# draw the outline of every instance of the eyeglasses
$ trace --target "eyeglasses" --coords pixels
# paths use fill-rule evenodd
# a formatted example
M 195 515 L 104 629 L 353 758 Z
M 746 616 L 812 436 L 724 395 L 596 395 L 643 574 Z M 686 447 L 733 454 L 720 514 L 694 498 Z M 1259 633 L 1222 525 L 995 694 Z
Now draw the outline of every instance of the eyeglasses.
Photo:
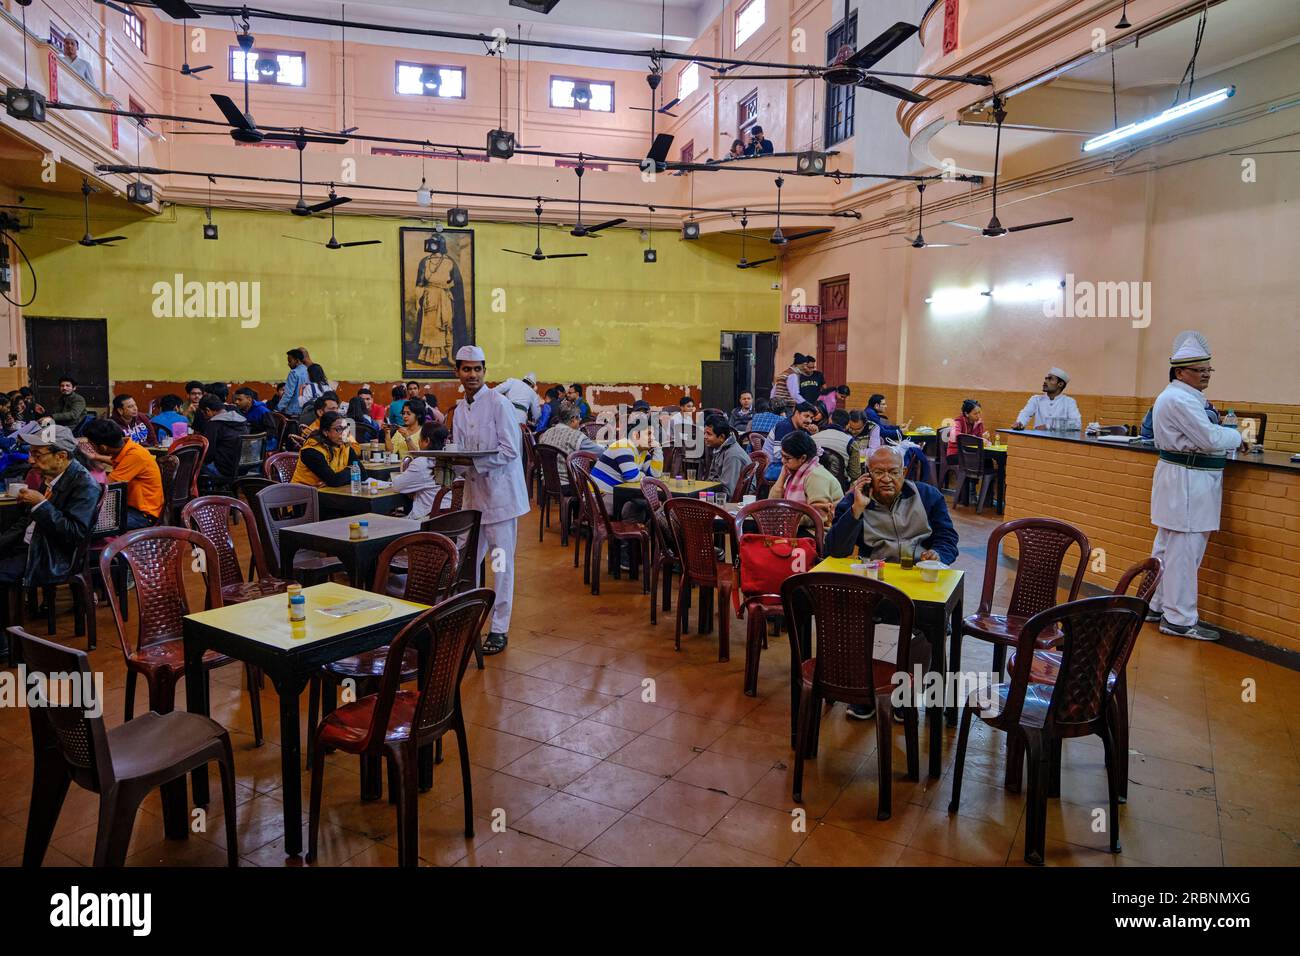
M 1215 371 L 1214 367 L 1184 367 L 1183 370 L 1201 374 L 1207 374 Z
M 882 478 L 891 477 L 896 478 L 901 477 L 903 473 L 902 469 L 893 468 L 884 470 L 870 470 L 870 475 L 874 478 Z

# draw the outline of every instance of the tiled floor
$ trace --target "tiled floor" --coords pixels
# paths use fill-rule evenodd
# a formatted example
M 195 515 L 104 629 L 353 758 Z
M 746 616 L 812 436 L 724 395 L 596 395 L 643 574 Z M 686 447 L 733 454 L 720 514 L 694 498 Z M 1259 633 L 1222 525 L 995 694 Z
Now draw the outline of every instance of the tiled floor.
M 431 792 L 420 796 L 420 855 L 429 865 L 1018 865 L 1023 853 L 1025 799 L 1001 789 L 1005 738 L 975 724 L 959 815 L 948 815 L 954 734 L 946 731 L 941 780 L 903 781 L 901 727 L 895 732 L 894 814 L 878 822 L 874 723 L 846 721 L 842 706 L 824 716 L 821 752 L 807 767 L 802 814 L 791 813 L 787 649 L 782 636 L 763 654 L 758 697 L 742 695 L 743 627 L 732 624 L 732 661 L 718 664 L 716 636 L 689 635 L 675 654 L 671 613 L 652 628 L 639 584 L 605 579 L 601 598 L 591 597 L 554 531 L 539 545 L 535 513 L 521 522 L 518 580 L 510 647 L 479 672 L 471 665 L 464 683 L 477 836 L 464 839 L 461 783 L 453 736 Z M 1095 822 L 1106 801 L 1101 744 L 1096 738 L 1065 744 L 1061 799 L 1051 801 L 1048 817 L 1048 865 L 1300 865 L 1300 674 L 1223 648 L 1163 636 L 1148 625 L 1129 670 L 1133 730 L 1129 800 L 1121 810 L 1122 855 L 1111 857 Z M 240 669 L 228 667 L 213 673 L 214 716 L 232 730 L 238 779 L 239 848 L 245 865 L 301 865 L 283 851 L 275 694 L 262 692 L 269 741 L 253 749 L 248 697 L 239 689 Z M 325 779 L 321 865 L 395 865 L 395 813 L 387 801 L 360 803 L 356 759 L 333 755 Z M 0 720 L 0 864 L 20 862 L 30 784 L 30 729 L 23 709 L 3 709 Z M 223 865 L 225 857 L 219 805 L 210 806 L 206 829 L 185 841 L 165 841 L 157 796 L 138 815 L 129 865 Z M 51 865 L 88 864 L 94 843 L 97 799 L 73 786 L 45 863 Z M 977 602 L 984 543 L 995 520 L 962 510 L 958 516 L 968 610 Z M 101 644 L 91 662 L 106 673 L 108 721 L 121 721 L 124 667 L 109 617 L 100 611 Z M 969 642 L 964 663 L 988 668 L 989 649 Z M 71 614 L 60 613 L 60 639 L 70 640 Z

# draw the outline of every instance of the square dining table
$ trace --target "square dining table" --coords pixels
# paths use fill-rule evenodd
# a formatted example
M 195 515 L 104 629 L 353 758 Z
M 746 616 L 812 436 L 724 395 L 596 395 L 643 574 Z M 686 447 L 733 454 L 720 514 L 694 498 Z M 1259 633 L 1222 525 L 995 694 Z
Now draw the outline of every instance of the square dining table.
M 886 563 L 881 580 L 903 592 L 912 600 L 914 608 L 914 626 L 924 634 L 931 648 L 930 670 L 941 675 L 944 692 L 944 707 L 926 708 L 926 717 L 930 738 L 928 751 L 930 776 L 937 779 L 941 773 L 942 726 L 951 707 L 951 723 L 955 724 L 956 702 L 949 678 L 945 637 L 955 641 L 960 634 L 963 619 L 964 571 L 952 567 L 941 570 L 935 582 L 925 582 L 918 567 L 905 570 L 895 563 Z M 852 574 L 851 566 L 864 560 L 857 557 L 835 558 L 825 558 L 811 569 L 815 572 L 835 572 Z M 792 687 L 792 715 L 797 714 L 797 687 Z M 811 654 L 811 647 L 801 649 L 802 659 L 807 659 Z M 914 688 L 918 694 L 923 688 Z
M 420 530 L 422 522 L 381 514 L 337 517 L 310 523 L 283 527 L 280 532 L 281 573 L 285 580 L 291 580 L 294 559 L 298 550 L 315 550 L 337 556 L 347 570 L 352 587 L 366 588 L 373 578 L 375 561 L 384 548 L 397 538 Z M 364 517 L 368 525 L 368 533 L 365 539 L 352 540 L 350 536 L 350 523 Z
M 311 676 L 323 665 L 391 643 L 401 629 L 427 606 L 330 582 L 302 589 L 306 602 L 306 620 L 291 623 L 285 594 L 189 614 L 183 620 L 187 709 L 193 713 L 210 715 L 208 685 L 202 665 L 203 654 L 210 649 L 261 668 L 278 692 L 280 717 L 283 815 L 286 853 L 297 856 L 302 850 L 302 823 L 299 700 Z M 342 617 L 331 617 L 322 610 L 357 599 L 370 599 L 383 606 Z M 202 806 L 208 802 L 208 772 L 206 766 L 193 771 L 194 801 Z M 429 754 L 427 771 L 431 774 L 433 754 Z M 422 662 L 427 649 L 420 647 Z
M 372 491 L 365 490 L 354 494 L 349 485 L 338 487 L 321 487 L 317 489 L 319 506 L 321 513 L 328 516 L 358 515 L 365 514 L 390 514 L 408 500 L 404 494 L 387 489 Z

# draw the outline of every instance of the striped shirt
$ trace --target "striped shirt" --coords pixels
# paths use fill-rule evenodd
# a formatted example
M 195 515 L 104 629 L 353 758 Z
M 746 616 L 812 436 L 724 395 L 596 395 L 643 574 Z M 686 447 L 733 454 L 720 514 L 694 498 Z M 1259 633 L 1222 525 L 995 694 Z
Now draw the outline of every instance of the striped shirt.
M 651 452 L 636 448 L 628 439 L 620 439 L 612 444 L 603 452 L 591 471 L 591 476 L 602 492 L 612 493 L 614 486 L 621 483 L 639 480 L 642 475 L 658 477 L 662 474 L 663 462 L 663 452 L 661 447 L 656 445 Z

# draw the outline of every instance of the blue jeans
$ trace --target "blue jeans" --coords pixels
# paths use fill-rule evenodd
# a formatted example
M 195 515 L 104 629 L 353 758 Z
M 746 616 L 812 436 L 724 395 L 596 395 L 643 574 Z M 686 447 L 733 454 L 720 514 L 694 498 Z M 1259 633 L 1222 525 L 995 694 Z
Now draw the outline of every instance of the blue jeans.
M 204 465 L 202 472 L 203 475 L 211 478 L 219 479 L 223 479 L 226 477 L 220 473 L 215 464 L 210 462 Z
M 133 507 L 128 507 L 126 514 L 126 523 L 125 525 L 127 530 L 134 530 L 152 526 L 156 520 Z

